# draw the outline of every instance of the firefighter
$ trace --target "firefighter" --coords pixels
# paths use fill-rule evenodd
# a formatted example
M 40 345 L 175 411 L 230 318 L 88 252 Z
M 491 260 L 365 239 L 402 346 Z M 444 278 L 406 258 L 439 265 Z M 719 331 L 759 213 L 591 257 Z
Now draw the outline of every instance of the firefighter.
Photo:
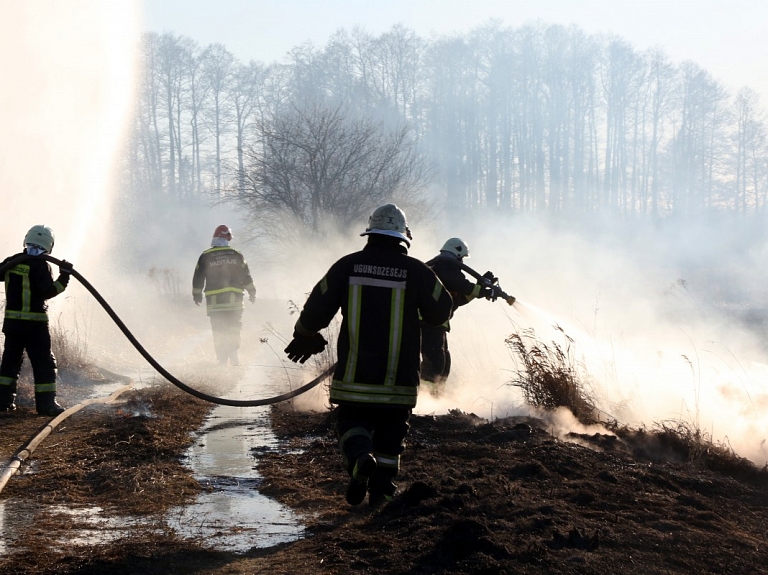
M 453 298 L 453 311 L 477 298 L 493 299 L 494 295 L 492 284 L 495 279 L 492 272 L 487 272 L 476 282 L 469 281 L 460 267 L 463 259 L 469 256 L 469 248 L 461 238 L 450 238 L 443 245 L 438 256 L 426 262 L 442 282 Z M 446 381 L 451 369 L 451 358 L 448 346 L 447 335 L 450 330 L 450 325 L 447 321 L 440 325 L 432 325 L 426 321 L 421 323 L 421 351 L 422 355 L 421 376 L 424 381 L 429 383 L 430 393 L 438 395 Z
M 433 272 L 422 262 L 407 255 L 411 237 L 403 211 L 394 204 L 386 204 L 373 211 L 366 229 L 360 236 L 368 236 L 365 248 L 339 259 L 314 287 L 295 325 L 292 341 L 285 350 L 290 360 L 304 363 L 311 355 L 322 352 L 327 343 L 319 331 L 327 327 L 340 308 L 342 317 L 337 346 L 338 362 L 330 389 L 330 402 L 336 404 L 337 430 L 342 461 L 350 477 L 345 500 L 352 505 L 359 505 L 369 493 L 369 505 L 375 506 L 394 497 L 401 454 L 404 450 L 410 415 L 416 404 L 419 385 L 419 357 L 420 347 L 419 316 L 424 322 L 440 325 L 448 319 L 452 305 L 451 297 Z
M 243 308 L 244 291 L 248 291 L 250 303 L 254 303 L 256 292 L 247 263 L 241 253 L 229 245 L 233 237 L 230 228 L 225 225 L 219 225 L 214 231 L 210 249 L 205 250 L 199 257 L 193 276 L 192 290 L 194 303 L 199 306 L 205 296 L 207 314 L 210 318 L 216 355 L 220 364 L 238 365 L 238 352 L 240 345 Z
M 5 343 L 0 369 L 0 412 L 13 412 L 16 408 L 15 400 L 18 380 L 25 350 L 32 367 L 34 382 L 36 410 L 39 415 L 55 416 L 65 410 L 56 400 L 57 364 L 51 348 L 47 300 L 61 294 L 68 285 L 73 264 L 63 260 L 59 266 L 59 276 L 54 282 L 50 265 L 43 259 L 32 257 L 18 263 L 4 273 L 6 300 L 3 328 Z M 27 233 L 24 239 L 24 249 L 22 253 L 34 256 L 52 252 L 54 244 L 54 233 L 48 226 L 34 225 Z M 4 260 L 1 265 L 21 254 L 16 254 Z

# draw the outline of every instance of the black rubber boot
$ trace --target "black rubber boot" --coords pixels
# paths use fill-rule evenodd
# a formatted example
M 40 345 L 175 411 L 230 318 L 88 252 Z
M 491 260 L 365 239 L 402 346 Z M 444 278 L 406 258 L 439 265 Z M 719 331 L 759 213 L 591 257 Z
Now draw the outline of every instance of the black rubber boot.
M 16 406 L 15 402 L 16 394 L 10 386 L 4 385 L 0 387 L 0 413 L 5 413 L 12 412 L 16 410 Z
M 64 412 L 65 408 L 60 405 L 55 399 L 56 393 L 54 392 L 41 392 L 35 394 L 36 406 L 37 415 L 51 416 L 55 416 Z
M 397 492 L 397 485 L 393 482 L 398 471 L 388 468 L 377 467 L 376 471 L 368 482 L 369 502 L 369 506 L 374 508 L 394 500 Z
M 364 500 L 367 492 L 368 482 L 369 478 L 376 472 L 377 462 L 374 456 L 370 453 L 366 453 L 358 457 L 354 466 L 346 494 L 346 501 L 351 505 L 358 505 Z

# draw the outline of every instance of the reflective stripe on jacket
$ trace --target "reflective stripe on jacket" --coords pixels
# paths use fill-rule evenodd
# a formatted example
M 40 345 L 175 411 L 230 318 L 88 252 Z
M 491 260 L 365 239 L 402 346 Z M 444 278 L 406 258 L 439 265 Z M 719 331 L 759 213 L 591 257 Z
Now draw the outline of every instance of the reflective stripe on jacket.
M 205 295 L 208 316 L 214 312 L 243 309 L 243 290 L 254 296 L 256 292 L 247 263 L 240 252 L 230 247 L 213 247 L 203 252 L 198 260 L 193 277 L 193 295 Z
M 4 316 L 6 320 L 15 320 L 45 322 L 49 321 L 47 300 L 63 292 L 68 284 L 70 274 L 62 274 L 54 281 L 49 264 L 44 260 L 32 257 L 5 271 L 4 280 L 5 284 L 6 302 Z M 16 254 L 3 261 L 1 265 L 21 254 Z

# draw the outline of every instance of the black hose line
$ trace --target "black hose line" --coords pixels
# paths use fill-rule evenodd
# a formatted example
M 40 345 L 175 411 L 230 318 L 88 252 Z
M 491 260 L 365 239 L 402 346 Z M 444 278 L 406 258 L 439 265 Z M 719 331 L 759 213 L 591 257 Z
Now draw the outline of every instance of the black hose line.
M 197 390 L 184 383 L 172 375 L 153 358 L 139 342 L 96 289 L 76 270 L 72 269 L 70 273 L 92 294 L 123 333 L 136 349 L 147 361 L 159 373 L 174 385 L 186 392 L 198 398 L 215 404 L 239 407 L 249 407 L 269 405 L 291 399 L 311 389 L 330 376 L 335 371 L 336 364 L 331 366 L 311 381 L 292 391 L 270 398 L 250 400 L 236 400 L 216 397 Z M 28 254 L 21 254 L 0 267 L 0 277 L 3 277 L 6 270 L 27 259 L 34 257 L 42 259 L 60 266 L 62 262 L 47 254 L 32 256 Z

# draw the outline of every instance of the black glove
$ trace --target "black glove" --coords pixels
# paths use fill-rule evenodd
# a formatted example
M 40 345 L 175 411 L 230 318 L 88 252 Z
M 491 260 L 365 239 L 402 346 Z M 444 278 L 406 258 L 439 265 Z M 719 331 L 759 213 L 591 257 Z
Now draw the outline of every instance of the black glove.
M 193 300 L 195 304 L 199 306 L 202 302 L 202 294 L 193 294 Z
M 65 260 L 62 260 L 59 265 L 59 270 L 60 274 L 63 274 L 68 275 L 72 273 L 73 268 L 73 264 Z
M 478 297 L 483 298 L 489 299 L 489 300 L 494 298 L 494 292 L 495 294 L 494 287 L 492 286 L 486 286 L 481 288 Z
M 315 354 L 322 352 L 325 348 L 327 342 L 319 332 L 311 336 L 305 336 L 294 332 L 293 339 L 284 350 L 290 360 L 294 362 L 304 363 L 308 358 Z
M 494 276 L 493 272 L 487 270 L 477 282 L 484 286 L 491 286 L 498 283 L 498 278 Z

